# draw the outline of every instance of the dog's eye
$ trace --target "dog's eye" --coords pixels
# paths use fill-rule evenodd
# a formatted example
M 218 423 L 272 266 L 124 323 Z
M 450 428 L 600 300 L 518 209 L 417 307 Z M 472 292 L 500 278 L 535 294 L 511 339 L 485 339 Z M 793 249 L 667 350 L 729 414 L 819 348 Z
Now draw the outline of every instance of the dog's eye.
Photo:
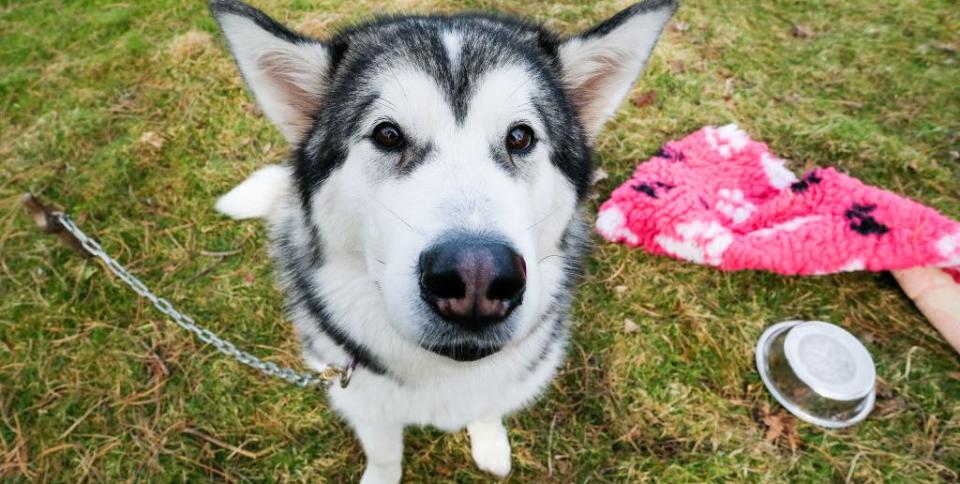
M 384 149 L 395 149 L 400 147 L 404 143 L 404 138 L 399 128 L 392 123 L 386 122 L 382 122 L 375 127 L 372 135 L 372 139 L 377 146 Z
M 534 134 L 532 128 L 524 124 L 520 124 L 511 128 L 505 139 L 505 144 L 508 150 L 512 153 L 520 153 L 525 151 L 531 147 L 534 141 Z

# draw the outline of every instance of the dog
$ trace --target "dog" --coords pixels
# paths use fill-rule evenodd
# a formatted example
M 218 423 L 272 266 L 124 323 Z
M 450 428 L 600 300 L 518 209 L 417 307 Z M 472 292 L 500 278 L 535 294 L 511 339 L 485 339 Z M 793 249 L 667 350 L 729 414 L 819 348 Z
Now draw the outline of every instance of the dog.
M 677 8 L 676 0 L 645 0 L 579 34 L 562 38 L 541 26 L 504 16 L 481 14 L 385 17 L 347 29 L 323 41 L 297 34 L 253 7 L 235 0 L 214 0 L 210 6 L 250 91 L 293 148 L 289 163 L 261 168 L 216 202 L 217 210 L 234 218 L 266 218 L 272 243 L 270 250 L 307 365 L 319 371 L 330 365 L 357 366 L 348 387 L 330 386 L 328 402 L 353 428 L 367 456 L 362 483 L 392 483 L 400 481 L 404 427 L 429 425 L 447 431 L 468 430 L 474 462 L 483 470 L 502 477 L 511 472 L 511 450 L 501 418 L 530 404 L 547 386 L 564 358 L 569 332 L 567 315 L 588 238 L 583 207 L 590 187 L 593 143 L 604 122 L 614 114 L 643 68 L 664 27 Z

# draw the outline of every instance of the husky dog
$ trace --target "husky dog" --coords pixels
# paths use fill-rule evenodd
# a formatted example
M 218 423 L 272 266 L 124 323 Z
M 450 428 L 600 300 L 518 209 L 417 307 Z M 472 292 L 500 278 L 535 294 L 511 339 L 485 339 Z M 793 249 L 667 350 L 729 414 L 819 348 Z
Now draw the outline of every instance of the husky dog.
M 217 210 L 236 218 L 266 218 L 270 229 L 271 251 L 308 366 L 321 370 L 329 365 L 358 366 L 347 388 L 330 387 L 329 402 L 356 432 L 368 459 L 362 482 L 398 482 L 401 476 L 403 428 L 409 425 L 430 425 L 450 432 L 466 427 L 477 466 L 500 477 L 511 469 L 510 445 L 501 418 L 532 402 L 544 389 L 563 360 L 569 331 L 567 314 L 587 238 L 582 207 L 590 186 L 593 140 L 631 88 L 676 6 L 675 0 L 648 0 L 634 5 L 585 32 L 563 39 L 540 26 L 497 15 L 401 16 L 384 18 L 348 29 L 327 40 L 312 39 L 293 32 L 256 9 L 234 0 L 213 0 L 211 7 L 247 84 L 263 111 L 294 147 L 288 164 L 264 167 L 217 201 Z

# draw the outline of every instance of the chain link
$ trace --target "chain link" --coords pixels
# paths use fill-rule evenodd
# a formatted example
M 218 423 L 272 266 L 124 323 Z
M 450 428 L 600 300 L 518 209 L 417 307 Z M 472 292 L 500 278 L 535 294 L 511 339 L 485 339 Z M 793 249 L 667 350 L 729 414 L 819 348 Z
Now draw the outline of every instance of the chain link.
M 211 331 L 197 325 L 193 318 L 180 312 L 167 300 L 154 294 L 146 285 L 105 252 L 99 243 L 89 237 L 77 227 L 67 214 L 57 212 L 52 214 L 61 226 L 78 240 L 89 254 L 101 260 L 108 269 L 140 296 L 150 301 L 156 309 L 170 318 L 181 328 L 193 334 L 201 341 L 211 345 L 222 353 L 235 359 L 245 365 L 258 370 L 264 374 L 281 379 L 301 387 L 322 387 L 339 378 L 341 387 L 346 387 L 354 370 L 355 362 L 346 367 L 328 366 L 321 374 L 309 371 L 299 372 L 292 368 L 279 366 L 273 362 L 265 361 L 247 352 L 240 350 L 231 342 L 219 337 Z

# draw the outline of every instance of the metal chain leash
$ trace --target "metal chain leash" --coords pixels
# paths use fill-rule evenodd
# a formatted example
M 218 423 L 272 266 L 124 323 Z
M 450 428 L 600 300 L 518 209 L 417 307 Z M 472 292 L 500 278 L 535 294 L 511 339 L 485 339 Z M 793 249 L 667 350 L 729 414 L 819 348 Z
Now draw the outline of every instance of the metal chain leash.
M 348 384 L 357 363 L 344 367 L 329 366 L 322 372 L 318 373 L 310 371 L 300 372 L 288 367 L 282 367 L 272 362 L 265 361 L 236 347 L 233 343 L 218 336 L 209 330 L 197 325 L 193 318 L 180 312 L 167 300 L 155 294 L 141 281 L 105 252 L 99 243 L 87 236 L 65 213 L 48 211 L 43 205 L 36 202 L 42 209 L 43 215 L 54 220 L 46 220 L 48 226 L 40 226 L 49 232 L 57 232 L 57 227 L 48 227 L 51 221 L 70 234 L 81 247 L 90 255 L 100 259 L 109 270 L 140 296 L 150 301 L 156 309 L 170 318 L 181 328 L 193 334 L 201 341 L 211 345 L 220 352 L 235 359 L 246 366 L 256 369 L 264 374 L 281 379 L 301 387 L 323 387 L 338 379 L 344 389 Z

